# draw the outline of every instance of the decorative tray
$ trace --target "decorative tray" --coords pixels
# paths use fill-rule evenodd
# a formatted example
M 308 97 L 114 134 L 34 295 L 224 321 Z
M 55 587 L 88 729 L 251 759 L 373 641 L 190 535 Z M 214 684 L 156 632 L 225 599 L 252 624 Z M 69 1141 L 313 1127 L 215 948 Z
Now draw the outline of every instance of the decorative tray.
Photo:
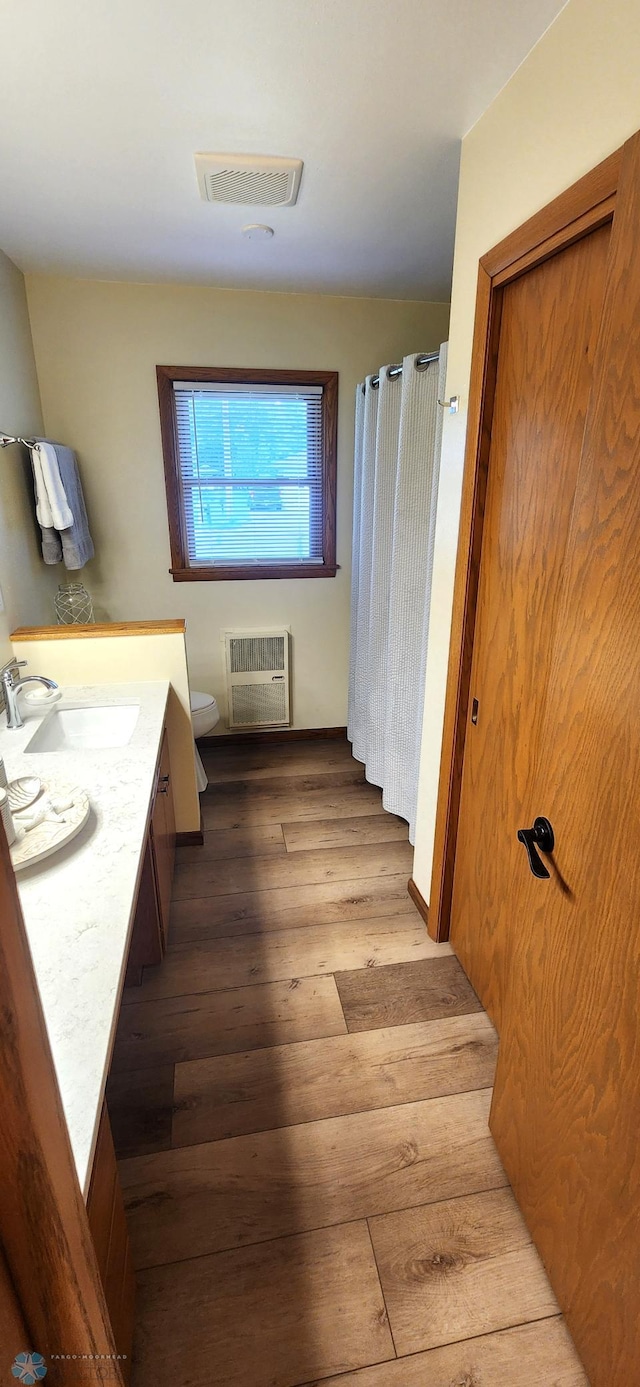
M 44 860 L 64 847 L 81 831 L 87 821 L 90 811 L 90 802 L 86 793 L 73 783 L 57 780 L 43 780 L 39 796 L 23 811 L 12 813 L 17 836 L 10 849 L 11 861 L 16 872 Z

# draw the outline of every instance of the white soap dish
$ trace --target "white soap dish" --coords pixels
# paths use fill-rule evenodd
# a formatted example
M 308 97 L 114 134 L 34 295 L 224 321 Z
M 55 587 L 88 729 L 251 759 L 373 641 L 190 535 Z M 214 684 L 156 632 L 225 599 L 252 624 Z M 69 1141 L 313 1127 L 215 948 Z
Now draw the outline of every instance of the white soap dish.
M 24 701 L 33 709 L 39 708 L 44 710 L 61 699 L 63 691 L 59 688 L 52 690 L 45 690 L 42 685 L 39 689 L 30 690 L 23 693 Z
M 39 777 L 33 776 L 28 776 L 13 780 L 7 785 L 7 792 L 10 810 L 14 813 L 24 810 L 34 802 L 40 794 L 42 787 L 42 783 Z

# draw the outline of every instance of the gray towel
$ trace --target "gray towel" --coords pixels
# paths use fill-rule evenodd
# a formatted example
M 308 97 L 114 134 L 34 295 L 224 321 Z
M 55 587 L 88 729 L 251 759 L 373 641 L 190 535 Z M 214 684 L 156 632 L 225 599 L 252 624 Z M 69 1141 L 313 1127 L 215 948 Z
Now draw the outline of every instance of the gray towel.
M 88 521 L 75 453 L 66 446 L 52 442 L 56 452 L 61 480 L 74 521 L 73 525 L 60 531 L 41 526 L 43 561 L 51 566 L 63 560 L 68 569 L 75 570 L 82 568 L 94 555 L 94 547 L 89 530 Z
M 58 564 L 62 559 L 62 546 L 59 532 L 52 528 L 41 526 L 41 537 L 42 553 L 45 564 L 52 565 Z

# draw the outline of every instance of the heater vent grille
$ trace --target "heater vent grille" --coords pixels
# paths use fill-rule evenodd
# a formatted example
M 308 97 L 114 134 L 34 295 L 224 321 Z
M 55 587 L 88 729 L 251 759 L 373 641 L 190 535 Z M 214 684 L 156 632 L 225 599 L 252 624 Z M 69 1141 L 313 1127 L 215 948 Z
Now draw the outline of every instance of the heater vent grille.
M 230 638 L 230 666 L 232 674 L 250 672 L 255 673 L 269 671 L 284 671 L 286 666 L 286 634 L 267 636 L 243 636 Z
M 232 685 L 231 725 L 235 727 L 248 726 L 254 727 L 258 725 L 269 726 L 288 722 L 286 688 L 283 682 L 270 684 Z

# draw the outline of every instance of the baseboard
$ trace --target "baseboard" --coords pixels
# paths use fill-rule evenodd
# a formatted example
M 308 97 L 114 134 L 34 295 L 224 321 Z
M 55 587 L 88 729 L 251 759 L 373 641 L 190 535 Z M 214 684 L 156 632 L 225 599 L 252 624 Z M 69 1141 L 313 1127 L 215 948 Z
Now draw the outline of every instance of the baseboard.
M 235 732 L 223 735 L 202 737 L 198 739 L 198 746 L 207 750 L 232 745 L 263 743 L 280 743 L 288 741 L 320 739 L 346 739 L 347 727 L 325 727 L 307 729 L 287 728 L 259 731 Z
M 408 893 L 428 928 L 429 908 L 423 896 L 412 877 L 408 881 L 407 887 Z
M 200 829 L 184 832 L 176 832 L 176 847 L 201 846 L 204 844 L 204 831 L 202 809 L 200 806 Z

